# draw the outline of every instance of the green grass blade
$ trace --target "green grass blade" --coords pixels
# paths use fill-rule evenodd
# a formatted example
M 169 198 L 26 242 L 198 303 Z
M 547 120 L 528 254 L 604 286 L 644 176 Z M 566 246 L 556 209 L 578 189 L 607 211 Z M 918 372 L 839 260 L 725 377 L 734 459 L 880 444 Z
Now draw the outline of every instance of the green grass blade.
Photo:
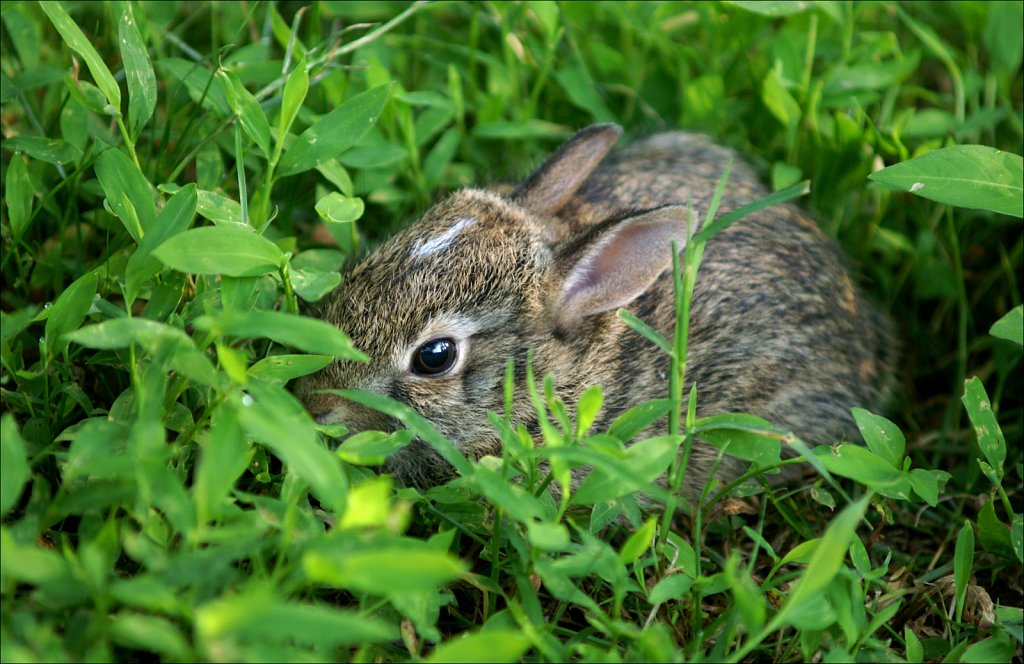
M 724 230 L 737 221 L 749 215 L 772 206 L 806 195 L 810 190 L 810 181 L 804 181 L 786 189 L 776 192 L 733 210 L 723 215 L 704 227 L 701 231 L 695 234 L 692 241 L 696 243 L 705 242 L 718 233 Z

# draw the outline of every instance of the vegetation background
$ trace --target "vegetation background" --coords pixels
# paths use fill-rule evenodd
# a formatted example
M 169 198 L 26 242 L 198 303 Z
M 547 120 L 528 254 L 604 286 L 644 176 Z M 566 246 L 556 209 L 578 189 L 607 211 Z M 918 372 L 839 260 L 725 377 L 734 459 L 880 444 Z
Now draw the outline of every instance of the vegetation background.
M 3 2 L 2 16 L 2 400 L 0 660 L 163 660 L 286 661 L 747 660 L 1020 661 L 1022 653 L 1024 395 L 1021 382 L 1022 173 L 1022 3 L 246 2 Z M 783 493 L 751 479 L 683 517 L 671 497 L 647 484 L 673 465 L 695 430 L 763 448 L 784 435 L 751 420 L 688 421 L 687 435 L 622 446 L 679 402 L 642 403 L 607 432 L 587 432 L 601 392 L 568 406 L 538 386 L 547 448 L 533 449 L 499 413 L 493 420 L 508 442 L 504 463 L 462 464 L 463 480 L 425 492 L 393 486 L 371 469 L 412 434 L 364 434 L 333 450 L 284 385 L 334 359 L 359 356 L 343 334 L 297 313 L 338 284 L 337 268 L 455 186 L 520 177 L 576 128 L 604 120 L 622 123 L 629 138 L 676 126 L 701 131 L 749 155 L 776 190 L 809 178 L 806 205 L 845 248 L 871 295 L 895 316 L 904 342 L 901 395 L 887 419 L 858 413 L 868 447 L 824 450 L 812 479 Z M 541 484 L 511 482 L 557 447 L 591 449 L 596 479 L 568 505 L 554 505 Z M 446 442 L 415 416 L 382 401 L 416 434 L 443 450 Z M 636 490 L 666 505 L 649 520 L 636 511 Z

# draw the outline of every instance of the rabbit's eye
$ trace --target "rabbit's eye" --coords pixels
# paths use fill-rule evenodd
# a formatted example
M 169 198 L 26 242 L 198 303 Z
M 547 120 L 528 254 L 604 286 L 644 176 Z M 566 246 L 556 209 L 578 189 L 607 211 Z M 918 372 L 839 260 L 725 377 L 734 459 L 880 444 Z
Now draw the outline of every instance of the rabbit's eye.
M 412 363 L 413 372 L 425 376 L 436 376 L 448 372 L 455 364 L 457 357 L 457 346 L 454 340 L 447 338 L 432 339 L 419 347 L 413 356 Z

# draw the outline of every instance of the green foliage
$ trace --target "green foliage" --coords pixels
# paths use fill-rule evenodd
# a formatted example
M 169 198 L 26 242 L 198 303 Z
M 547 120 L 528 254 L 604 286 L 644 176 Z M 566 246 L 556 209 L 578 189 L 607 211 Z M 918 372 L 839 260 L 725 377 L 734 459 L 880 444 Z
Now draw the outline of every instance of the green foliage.
M 1022 18 L 1020 2 L 952 3 L 162 3 L 4 2 L 0 98 L 3 114 L 0 291 L 0 445 L 0 660 L 105 660 L 654 661 L 767 659 L 1004 661 L 1020 657 L 1023 625 L 1019 581 L 1024 564 L 1022 343 Z M 592 428 L 605 399 L 599 385 L 566 404 L 549 377 L 527 377 L 542 430 L 533 436 L 503 412 L 489 416 L 505 453 L 472 461 L 407 405 L 374 394 L 345 391 L 346 398 L 388 414 L 405 429 L 345 436 L 344 427 L 316 424 L 285 385 L 334 361 L 366 361 L 343 332 L 299 312 L 340 284 L 339 268 L 454 186 L 518 177 L 577 127 L 615 120 L 633 137 L 670 126 L 701 130 L 753 157 L 777 193 L 719 216 L 716 196 L 675 270 L 679 324 L 669 340 L 626 311 L 618 315 L 673 362 L 664 399 L 632 405 L 606 432 Z M 736 413 L 696 418 L 701 386 L 683 396 L 689 305 L 705 240 L 747 214 L 807 193 L 805 203 L 845 248 L 871 292 L 898 317 L 906 377 L 890 418 L 854 410 L 865 444 L 814 447 L 760 419 Z M 429 445 L 456 468 L 457 479 L 429 490 L 395 487 L 372 467 L 412 443 Z M 749 466 L 730 486 L 707 486 L 696 502 L 679 494 L 695 435 Z M 784 480 L 798 463 L 818 478 Z M 581 466 L 592 470 L 578 487 L 568 479 Z M 667 417 L 668 435 L 649 435 Z

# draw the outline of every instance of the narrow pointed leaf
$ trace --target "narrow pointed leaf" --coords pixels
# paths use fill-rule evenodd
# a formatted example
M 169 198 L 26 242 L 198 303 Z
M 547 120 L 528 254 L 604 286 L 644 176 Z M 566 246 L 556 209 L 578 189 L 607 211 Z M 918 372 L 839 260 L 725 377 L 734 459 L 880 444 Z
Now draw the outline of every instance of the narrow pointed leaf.
M 97 85 L 114 109 L 120 109 L 121 97 L 120 90 L 113 76 L 94 46 L 59 2 L 53 1 L 44 1 L 39 3 L 41 7 L 69 47 L 80 55 L 86 63 Z
M 279 165 L 280 175 L 284 176 L 302 172 L 314 168 L 322 162 L 335 158 L 353 145 L 373 127 L 390 94 L 391 84 L 385 84 L 366 91 L 352 98 L 322 117 L 299 136 L 286 151 Z

